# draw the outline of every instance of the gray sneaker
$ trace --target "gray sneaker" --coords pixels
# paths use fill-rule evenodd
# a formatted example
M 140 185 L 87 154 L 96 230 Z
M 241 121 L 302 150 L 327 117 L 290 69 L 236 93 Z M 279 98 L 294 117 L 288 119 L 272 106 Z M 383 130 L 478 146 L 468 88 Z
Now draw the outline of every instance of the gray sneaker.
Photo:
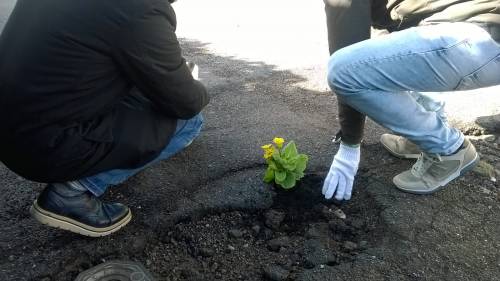
M 391 134 L 383 134 L 380 139 L 381 144 L 384 146 L 389 153 L 399 158 L 412 159 L 416 159 L 420 156 L 421 152 L 420 148 L 415 144 L 410 141 L 404 137 Z
M 430 194 L 439 190 L 454 179 L 462 175 L 473 168 L 479 161 L 479 156 L 474 147 L 466 138 L 464 141 L 463 148 L 454 154 L 449 156 L 442 156 L 435 154 L 422 153 L 411 169 L 398 175 L 393 178 L 393 182 L 397 188 L 403 191 L 416 194 Z

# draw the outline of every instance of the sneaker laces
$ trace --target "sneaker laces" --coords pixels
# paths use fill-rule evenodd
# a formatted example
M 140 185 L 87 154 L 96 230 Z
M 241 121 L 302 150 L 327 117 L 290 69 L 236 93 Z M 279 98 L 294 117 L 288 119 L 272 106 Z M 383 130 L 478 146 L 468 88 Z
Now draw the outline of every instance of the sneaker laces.
M 412 167 L 411 171 L 413 175 L 419 178 L 421 178 L 426 172 L 434 163 L 438 163 L 442 161 L 441 155 L 437 154 L 431 154 L 422 152 L 417 161 Z

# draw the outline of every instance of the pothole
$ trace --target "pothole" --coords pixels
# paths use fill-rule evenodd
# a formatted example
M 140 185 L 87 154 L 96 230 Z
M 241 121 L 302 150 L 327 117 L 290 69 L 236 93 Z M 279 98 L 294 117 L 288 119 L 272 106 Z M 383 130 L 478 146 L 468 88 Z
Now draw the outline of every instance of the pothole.
M 306 270 L 334 266 L 351 261 L 366 249 L 374 246 L 377 242 L 373 232 L 380 226 L 379 211 L 366 193 L 358 193 L 349 203 L 338 206 L 324 199 L 321 193 L 321 186 L 325 175 L 311 174 L 304 178 L 299 186 L 290 191 L 277 189 L 270 209 L 251 211 L 232 211 L 208 214 L 195 220 L 181 222 L 160 235 L 158 243 L 149 243 L 146 252 L 148 268 L 164 280 L 262 280 L 263 276 L 271 280 L 294 280 L 296 276 Z

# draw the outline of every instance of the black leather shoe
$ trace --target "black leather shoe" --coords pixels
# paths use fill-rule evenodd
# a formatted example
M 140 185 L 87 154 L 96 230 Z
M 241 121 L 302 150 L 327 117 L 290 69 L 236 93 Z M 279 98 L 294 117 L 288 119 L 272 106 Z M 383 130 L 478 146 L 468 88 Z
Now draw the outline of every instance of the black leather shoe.
M 76 186 L 72 183 L 53 183 L 47 185 L 29 210 L 35 219 L 44 224 L 87 236 L 96 237 L 104 236 L 112 233 L 124 226 L 131 220 L 131 210 L 126 206 L 119 203 L 105 203 L 86 190 L 82 187 Z

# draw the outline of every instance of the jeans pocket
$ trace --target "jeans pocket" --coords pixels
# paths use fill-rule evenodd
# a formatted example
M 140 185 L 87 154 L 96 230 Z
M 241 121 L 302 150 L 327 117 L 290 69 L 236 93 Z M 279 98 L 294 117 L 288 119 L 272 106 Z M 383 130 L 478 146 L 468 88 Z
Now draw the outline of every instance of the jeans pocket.
M 468 75 L 463 78 L 455 89 L 456 90 L 469 90 L 486 87 L 498 85 L 500 84 L 500 55 L 499 55 L 472 73 Z

